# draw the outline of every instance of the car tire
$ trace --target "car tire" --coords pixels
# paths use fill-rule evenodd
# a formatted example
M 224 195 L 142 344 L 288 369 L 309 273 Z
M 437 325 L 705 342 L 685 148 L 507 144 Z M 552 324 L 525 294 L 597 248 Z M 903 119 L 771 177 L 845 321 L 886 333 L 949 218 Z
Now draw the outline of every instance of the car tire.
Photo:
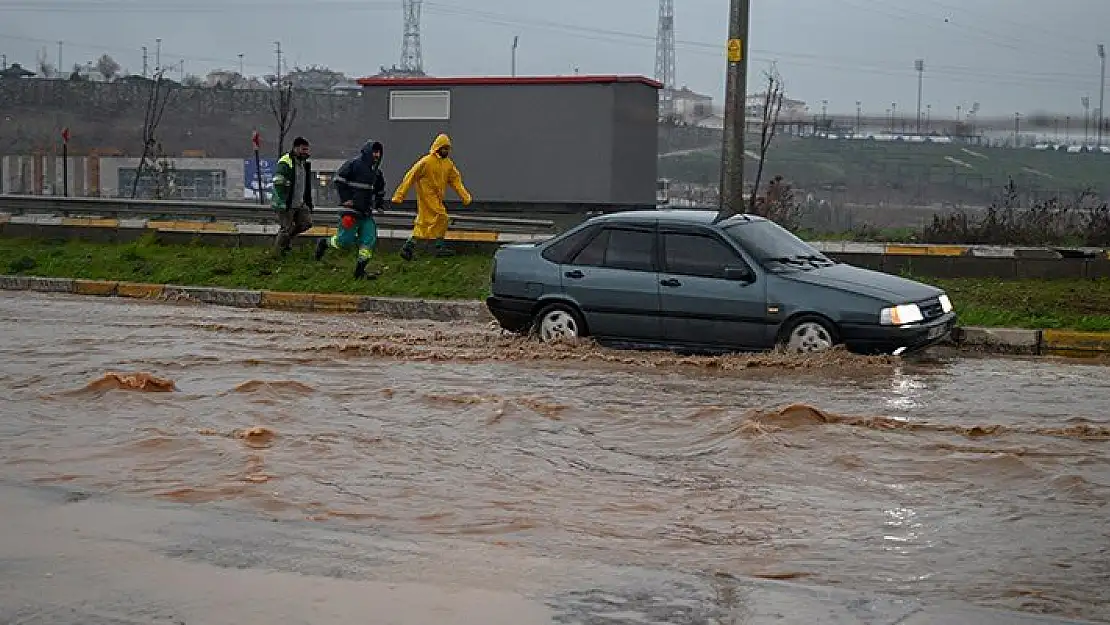
M 839 335 L 834 324 L 822 317 L 815 315 L 804 315 L 793 320 L 782 329 L 777 344 L 780 350 L 790 353 L 820 353 L 833 348 L 840 342 Z
M 586 327 L 581 315 L 574 306 L 562 303 L 553 303 L 542 308 L 533 318 L 532 334 L 544 342 L 552 342 L 558 340 L 568 340 L 573 341 L 587 336 Z

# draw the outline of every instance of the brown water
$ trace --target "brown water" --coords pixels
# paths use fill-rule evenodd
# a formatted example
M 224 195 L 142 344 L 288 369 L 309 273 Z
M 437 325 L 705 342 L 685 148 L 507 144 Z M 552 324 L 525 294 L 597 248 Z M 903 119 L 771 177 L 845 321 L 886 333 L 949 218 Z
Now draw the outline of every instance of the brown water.
M 385 321 L 361 316 L 319 316 L 0 293 L 0 476 L 16 482 L 56 483 L 171 501 L 252 509 L 278 519 L 307 519 L 430 541 L 444 537 L 487 543 L 521 554 L 765 577 L 1105 620 L 1110 604 L 1110 368 L 1051 360 L 941 359 L 912 362 L 835 355 L 809 361 L 782 356 L 691 358 L 570 347 L 546 348 L 504 337 L 484 326 Z

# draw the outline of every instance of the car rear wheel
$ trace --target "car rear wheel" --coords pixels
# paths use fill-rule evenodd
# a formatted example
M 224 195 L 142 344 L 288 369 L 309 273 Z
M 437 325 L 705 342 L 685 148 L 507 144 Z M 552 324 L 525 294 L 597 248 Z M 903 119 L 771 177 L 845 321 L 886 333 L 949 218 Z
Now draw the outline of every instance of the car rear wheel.
M 550 342 L 560 340 L 568 340 L 573 341 L 586 335 L 585 327 L 580 315 L 573 307 L 565 304 L 552 304 L 542 309 L 534 319 L 533 333 L 544 342 Z
M 829 350 L 838 343 L 838 337 L 834 327 L 827 321 L 817 316 L 806 316 L 794 320 L 782 334 L 779 343 L 780 347 L 789 353 L 817 353 Z

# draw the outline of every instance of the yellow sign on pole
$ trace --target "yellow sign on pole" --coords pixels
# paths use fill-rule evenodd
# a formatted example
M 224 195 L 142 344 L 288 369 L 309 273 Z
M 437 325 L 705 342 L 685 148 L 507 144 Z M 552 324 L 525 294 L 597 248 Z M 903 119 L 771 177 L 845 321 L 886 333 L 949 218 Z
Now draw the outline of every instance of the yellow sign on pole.
M 743 57 L 742 41 L 739 39 L 730 39 L 728 42 L 727 49 L 728 61 L 731 63 L 738 63 L 742 61 Z

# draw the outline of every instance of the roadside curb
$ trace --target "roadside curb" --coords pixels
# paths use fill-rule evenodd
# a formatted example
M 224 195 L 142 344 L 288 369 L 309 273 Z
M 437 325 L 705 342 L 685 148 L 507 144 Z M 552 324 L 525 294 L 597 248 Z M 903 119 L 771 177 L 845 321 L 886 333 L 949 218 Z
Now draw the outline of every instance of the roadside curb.
M 423 319 L 435 321 L 465 321 L 488 322 L 493 319 L 483 302 L 470 300 L 432 300 L 365 296 L 344 294 L 300 293 L 152 284 L 97 280 L 0 275 L 0 290 L 74 294 L 87 296 L 127 298 L 298 312 L 339 313 L 368 313 L 396 319 Z M 959 348 L 986 353 L 1030 355 L 1053 355 L 1075 357 L 1110 355 L 1110 332 L 1084 332 L 1052 329 L 1034 330 L 1003 328 L 956 327 L 949 343 Z
M 1026 355 L 1051 355 L 1073 357 L 1097 356 L 1110 354 L 1110 332 L 1084 332 L 1067 330 L 966 327 L 959 327 L 953 332 L 952 341 L 957 347 L 989 353 L 1000 353 Z
M 149 284 L 99 280 L 0 275 L 0 290 L 68 294 L 215 305 L 240 308 L 323 313 L 369 313 L 397 319 L 424 319 L 436 321 L 460 320 L 486 322 L 493 320 L 483 302 L 378 297 L 342 294 L 298 293 L 189 286 Z

